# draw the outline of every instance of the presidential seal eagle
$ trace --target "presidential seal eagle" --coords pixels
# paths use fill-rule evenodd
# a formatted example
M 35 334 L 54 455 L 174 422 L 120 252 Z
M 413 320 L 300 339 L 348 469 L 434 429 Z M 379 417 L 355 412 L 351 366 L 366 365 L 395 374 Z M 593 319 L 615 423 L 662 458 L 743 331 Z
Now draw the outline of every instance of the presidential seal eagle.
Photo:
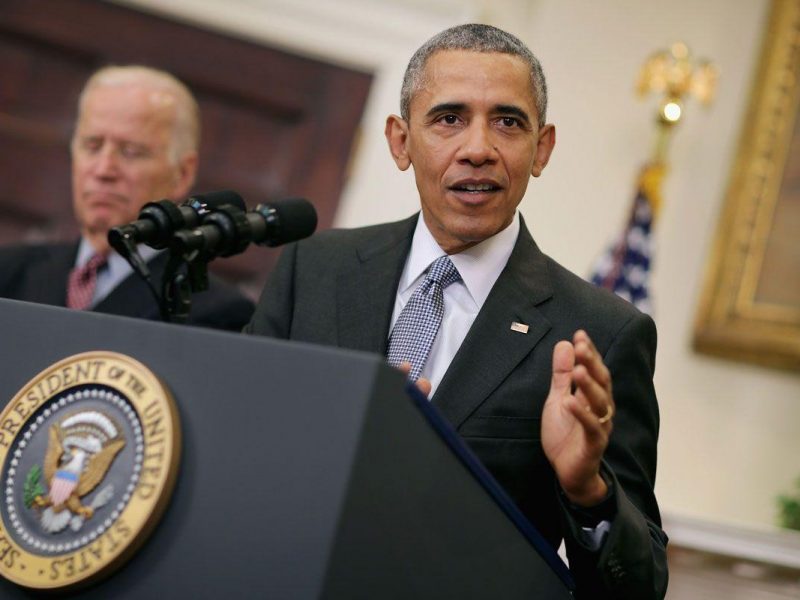
M 36 496 L 32 503 L 42 509 L 41 523 L 44 530 L 53 533 L 61 531 L 72 521 L 74 529 L 79 529 L 85 519 L 90 519 L 98 506 L 106 503 L 114 489 L 102 490 L 97 496 L 104 497 L 98 504 L 97 497 L 91 506 L 84 505 L 81 499 L 90 493 L 102 482 L 115 458 L 125 445 L 125 440 L 118 426 L 110 418 L 98 411 L 92 410 L 77 413 L 50 427 L 48 445 L 43 465 L 44 478 L 49 488 L 49 494 Z

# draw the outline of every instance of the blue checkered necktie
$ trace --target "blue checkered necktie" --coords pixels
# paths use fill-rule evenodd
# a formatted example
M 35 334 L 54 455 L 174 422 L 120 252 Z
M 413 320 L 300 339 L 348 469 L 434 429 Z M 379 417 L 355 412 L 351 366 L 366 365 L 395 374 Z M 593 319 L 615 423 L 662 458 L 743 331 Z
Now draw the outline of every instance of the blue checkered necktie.
M 411 363 L 409 378 L 413 381 L 418 380 L 427 359 L 441 324 L 444 312 L 443 290 L 451 284 L 462 279 L 448 256 L 442 256 L 432 263 L 424 279 L 419 285 L 401 312 L 390 335 L 387 362 L 393 366 L 399 366 L 403 361 Z

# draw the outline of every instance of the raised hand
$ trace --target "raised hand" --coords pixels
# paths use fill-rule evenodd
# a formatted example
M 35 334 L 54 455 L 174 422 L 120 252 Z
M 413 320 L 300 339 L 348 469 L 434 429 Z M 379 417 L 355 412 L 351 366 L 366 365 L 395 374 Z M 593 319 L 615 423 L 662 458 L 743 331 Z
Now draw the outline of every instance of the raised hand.
M 544 407 L 542 419 L 542 442 L 545 454 L 553 467 L 560 484 L 570 501 L 576 505 L 588 507 L 599 503 L 607 494 L 607 487 L 599 472 L 601 460 L 607 446 L 612 427 L 612 419 L 615 409 L 611 386 L 610 374 L 600 355 L 586 332 L 579 329 L 574 335 L 572 342 L 562 341 L 555 345 L 553 356 L 553 372 L 550 391 Z

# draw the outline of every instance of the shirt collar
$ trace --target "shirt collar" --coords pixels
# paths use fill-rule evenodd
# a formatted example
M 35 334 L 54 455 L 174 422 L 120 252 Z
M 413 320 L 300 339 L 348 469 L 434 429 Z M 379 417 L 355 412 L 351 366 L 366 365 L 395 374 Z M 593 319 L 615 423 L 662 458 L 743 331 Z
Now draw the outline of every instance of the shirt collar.
M 78 251 L 75 262 L 75 267 L 78 268 L 85 266 L 88 261 L 97 253 L 93 246 L 89 243 L 87 239 L 82 237 L 80 241 Z
M 121 281 L 134 271 L 125 259 L 115 251 L 111 250 L 107 258 L 107 262 L 105 268 L 113 280 L 117 281 Z M 91 244 L 86 238 L 82 237 L 80 241 L 77 255 L 75 263 L 75 267 L 83 267 L 97 252 Z M 144 245 L 138 245 L 137 250 L 144 261 L 149 262 L 159 251 Z
M 463 283 L 479 308 L 483 305 L 497 279 L 506 265 L 515 245 L 520 229 L 519 214 L 517 210 L 512 221 L 506 228 L 484 241 L 457 254 L 450 255 L 451 260 L 460 273 Z M 410 253 L 397 290 L 402 294 L 415 284 L 433 261 L 446 254 L 433 238 L 420 212 L 412 242 Z

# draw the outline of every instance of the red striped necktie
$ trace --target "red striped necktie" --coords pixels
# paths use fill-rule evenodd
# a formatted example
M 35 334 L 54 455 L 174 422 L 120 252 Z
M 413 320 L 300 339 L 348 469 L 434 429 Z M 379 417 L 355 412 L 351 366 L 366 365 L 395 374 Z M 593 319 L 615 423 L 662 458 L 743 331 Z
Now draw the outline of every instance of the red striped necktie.
M 97 271 L 107 264 L 107 256 L 100 254 L 94 254 L 85 265 L 73 268 L 69 275 L 67 290 L 67 307 L 72 309 L 85 310 L 90 306 L 96 286 L 97 280 Z

